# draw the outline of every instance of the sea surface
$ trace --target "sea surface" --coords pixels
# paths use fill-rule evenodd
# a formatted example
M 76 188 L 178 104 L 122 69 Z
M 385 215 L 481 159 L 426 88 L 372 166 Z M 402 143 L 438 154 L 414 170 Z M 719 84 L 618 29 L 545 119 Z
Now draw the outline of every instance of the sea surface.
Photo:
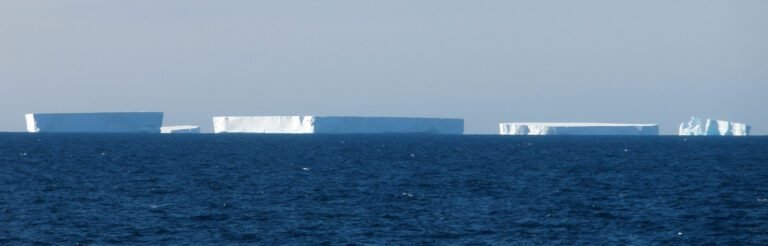
M 492 245 L 531 244 L 640 245 L 657 244 L 768 245 L 768 137 L 723 138 L 686 137 L 530 137 L 498 136 L 369 135 L 274 135 L 24 134 L 0 133 L 0 245 L 94 245 L 115 244 L 176 245 L 245 244 L 268 245 L 324 244 L 329 245 Z

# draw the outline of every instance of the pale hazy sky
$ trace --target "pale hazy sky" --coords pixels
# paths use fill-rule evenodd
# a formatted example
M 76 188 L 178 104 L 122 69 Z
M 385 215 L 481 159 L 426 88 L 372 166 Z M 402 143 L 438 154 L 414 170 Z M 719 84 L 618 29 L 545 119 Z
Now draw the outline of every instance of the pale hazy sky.
M 0 2 L 0 131 L 24 131 L 24 112 L 165 111 L 166 124 L 198 124 L 209 131 L 213 115 L 328 115 L 429 116 L 465 118 L 467 133 L 497 133 L 499 121 L 577 121 L 659 123 L 663 134 L 675 133 L 679 123 L 693 115 L 751 123 L 755 134 L 768 134 L 768 65 L 768 0 L 705 0 L 597 1 L 547 0 L 513 1 L 392 0 L 380 1 L 350 0 L 260 1 L 126 0 L 5 0 Z

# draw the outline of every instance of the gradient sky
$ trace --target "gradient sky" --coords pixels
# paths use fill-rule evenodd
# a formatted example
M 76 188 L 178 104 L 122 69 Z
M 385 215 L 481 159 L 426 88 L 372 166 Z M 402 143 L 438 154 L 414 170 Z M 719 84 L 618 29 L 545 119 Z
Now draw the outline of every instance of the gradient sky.
M 165 111 L 165 124 L 197 124 L 210 132 L 212 115 L 344 115 L 464 117 L 467 133 L 497 133 L 499 121 L 573 121 L 659 123 L 663 134 L 676 133 L 678 124 L 693 115 L 751 123 L 755 134 L 768 134 L 768 70 L 768 0 L 728 0 L 574 1 L 570 0 L 492 1 L 414 0 L 279 1 L 109 0 L 70 1 L 0 0 L 0 131 L 24 131 L 24 112 Z

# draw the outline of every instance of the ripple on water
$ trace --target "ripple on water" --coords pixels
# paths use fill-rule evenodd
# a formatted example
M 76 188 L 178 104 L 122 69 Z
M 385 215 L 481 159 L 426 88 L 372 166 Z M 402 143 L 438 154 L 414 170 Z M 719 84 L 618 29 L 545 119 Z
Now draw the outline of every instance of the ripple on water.
M 764 185 L 768 172 L 768 138 L 678 138 L 584 137 L 542 138 L 485 136 L 320 136 L 218 135 L 178 136 L 130 135 L 52 135 L 0 134 L 0 185 L 0 226 L 0 244 L 159 244 L 163 245 L 272 244 L 373 244 L 479 244 L 498 245 L 521 244 L 675 244 L 698 243 L 747 245 L 768 243 L 768 199 Z

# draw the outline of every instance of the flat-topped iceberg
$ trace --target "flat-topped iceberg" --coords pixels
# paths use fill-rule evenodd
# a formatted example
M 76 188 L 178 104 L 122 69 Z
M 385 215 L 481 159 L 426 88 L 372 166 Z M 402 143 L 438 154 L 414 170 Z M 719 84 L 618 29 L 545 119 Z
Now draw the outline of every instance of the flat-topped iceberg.
M 199 126 L 191 125 L 180 125 L 178 126 L 163 126 L 160 131 L 161 133 L 170 134 L 181 134 L 196 133 L 200 133 L 200 128 Z
M 226 117 L 213 117 L 214 133 L 261 133 L 278 134 L 282 133 L 293 134 L 368 134 L 391 133 L 417 133 L 440 134 L 463 134 L 464 128 L 464 119 L 428 118 L 393 117 L 354 117 L 332 116 L 230 116 Z
M 500 123 L 500 134 L 503 135 L 658 135 L 659 129 L 657 124 L 628 124 L 606 123 L 586 123 L 564 122 L 558 122 L 554 123 Z
M 102 113 L 31 113 L 25 115 L 27 132 L 64 132 L 81 133 L 159 133 L 163 118 L 163 112 L 106 112 Z
M 684 136 L 748 136 L 752 126 L 743 123 L 739 123 L 720 120 L 715 120 L 709 119 L 703 120 L 696 117 L 691 117 L 690 121 L 681 123 L 679 130 L 679 135 Z

